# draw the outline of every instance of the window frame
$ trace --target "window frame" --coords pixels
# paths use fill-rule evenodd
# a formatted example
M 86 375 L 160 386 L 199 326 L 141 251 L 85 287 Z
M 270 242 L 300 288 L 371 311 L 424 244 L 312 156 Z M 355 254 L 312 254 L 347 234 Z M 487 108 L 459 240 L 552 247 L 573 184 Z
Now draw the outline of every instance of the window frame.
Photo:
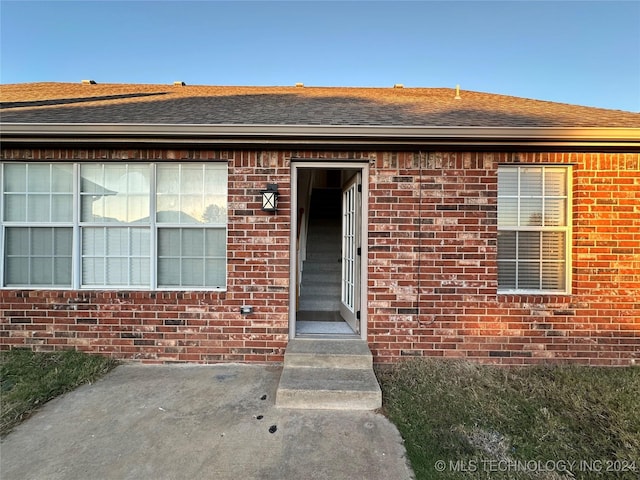
M 500 226 L 499 221 L 499 210 L 497 210 L 498 215 L 496 219 L 497 235 L 501 232 L 561 232 L 565 234 L 564 245 L 564 289 L 503 288 L 497 285 L 497 293 L 501 295 L 526 295 L 530 294 L 541 295 L 570 295 L 572 291 L 572 236 L 573 214 L 573 164 L 565 164 L 545 163 L 517 164 L 510 163 L 506 164 L 499 164 L 496 173 L 496 180 L 501 169 L 513 169 L 520 170 L 526 168 L 542 168 L 543 190 L 542 198 L 551 198 L 555 196 L 544 196 L 545 174 L 545 168 L 561 168 L 566 171 L 565 186 L 566 190 L 565 219 L 564 225 L 556 225 L 548 226 L 544 225 L 534 226 Z M 499 278 L 500 262 L 498 248 L 496 244 L 496 259 L 497 273 Z M 518 172 L 518 216 L 520 213 L 520 176 Z M 496 184 L 497 195 L 496 200 L 496 207 L 499 208 L 500 190 Z M 538 259 L 542 264 L 542 250 Z M 513 195 L 508 195 L 507 198 L 513 198 Z
M 81 204 L 83 195 L 81 189 L 82 174 L 81 165 L 109 165 L 117 162 L 42 162 L 51 167 L 58 165 L 72 165 L 72 199 L 73 209 L 71 221 L 59 222 L 49 222 L 5 221 L 5 166 L 11 164 L 23 165 L 41 163 L 30 161 L 25 162 L 8 160 L 0 163 L 0 289 L 5 290 L 23 289 L 28 290 L 72 290 L 89 291 L 94 290 L 123 291 L 227 291 L 228 279 L 229 185 L 229 172 L 228 163 L 224 160 L 177 162 L 146 162 L 124 161 L 118 163 L 129 165 L 144 165 L 149 167 L 150 186 L 149 191 L 149 221 L 143 224 L 132 222 L 89 222 L 81 220 Z M 219 171 L 225 175 L 224 188 L 221 192 L 213 192 L 212 196 L 225 196 L 226 215 L 218 217 L 225 223 L 196 223 L 186 224 L 161 222 L 157 222 L 157 198 L 158 194 L 157 175 L 158 167 L 169 165 L 180 167 L 187 165 L 196 165 L 203 168 L 208 165 L 224 166 Z M 83 285 L 82 271 L 84 255 L 82 249 L 83 230 L 94 228 L 125 228 L 130 229 L 139 227 L 149 231 L 149 268 L 148 283 L 141 285 Z M 35 227 L 56 228 L 72 228 L 71 265 L 71 285 L 7 285 L 6 271 L 7 253 L 7 237 L 6 232 L 8 228 L 37 228 Z M 158 245 L 159 231 L 166 228 L 175 228 L 181 230 L 186 228 L 202 230 L 205 236 L 208 230 L 223 231 L 224 248 L 223 256 L 213 257 L 218 260 L 222 259 L 224 280 L 222 286 L 181 286 L 177 285 L 165 286 L 159 285 L 159 268 Z M 138 257 L 127 256 L 128 262 Z

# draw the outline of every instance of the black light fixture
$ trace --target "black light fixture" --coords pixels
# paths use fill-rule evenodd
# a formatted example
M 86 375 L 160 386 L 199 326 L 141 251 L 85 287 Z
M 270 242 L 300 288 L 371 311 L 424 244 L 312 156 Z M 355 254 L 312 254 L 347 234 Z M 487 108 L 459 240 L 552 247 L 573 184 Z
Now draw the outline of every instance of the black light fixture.
M 279 195 L 278 188 L 278 184 L 267 184 L 267 190 L 261 190 L 260 192 L 262 195 L 262 210 L 269 212 L 277 212 L 277 200 Z

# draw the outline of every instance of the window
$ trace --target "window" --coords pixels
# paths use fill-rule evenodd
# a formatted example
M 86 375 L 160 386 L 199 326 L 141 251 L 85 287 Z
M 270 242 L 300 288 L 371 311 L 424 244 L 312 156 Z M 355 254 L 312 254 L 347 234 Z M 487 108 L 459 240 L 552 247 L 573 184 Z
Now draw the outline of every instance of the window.
M 534 166 L 499 166 L 498 174 L 498 290 L 505 291 L 567 293 L 570 285 L 569 278 L 570 257 L 569 250 L 571 217 L 570 206 L 570 168 L 562 166 Z
M 147 164 L 81 164 L 80 169 L 80 203 L 81 287 L 149 287 L 151 275 L 151 243 L 150 200 L 152 168 Z
M 71 248 L 73 217 L 73 167 L 68 164 L 55 165 L 45 164 L 5 164 L 3 170 L 3 226 L 2 237 L 4 241 L 4 285 L 35 286 L 45 287 L 62 286 L 72 287 Z
M 227 186 L 226 169 L 223 177 L 218 169 L 204 168 L 199 165 L 163 165 L 158 167 L 157 178 L 157 205 L 156 220 L 158 227 L 158 282 L 164 286 L 179 287 L 190 287 L 200 285 L 224 285 L 226 275 L 226 248 Z M 200 228 L 207 224 L 209 228 Z
M 227 166 L 221 163 L 157 164 L 43 164 L 3 163 L 2 168 L 2 228 L 0 236 L 3 258 L 2 269 L 2 285 L 8 287 L 179 289 L 221 289 L 226 287 Z

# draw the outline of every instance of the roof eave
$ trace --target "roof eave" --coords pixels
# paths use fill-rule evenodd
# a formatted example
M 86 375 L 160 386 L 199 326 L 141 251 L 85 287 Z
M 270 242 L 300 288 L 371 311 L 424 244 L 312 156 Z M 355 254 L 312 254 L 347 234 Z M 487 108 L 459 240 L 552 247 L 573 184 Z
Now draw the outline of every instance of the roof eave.
M 207 146 L 258 145 L 324 147 L 351 146 L 401 146 L 405 148 L 436 146 L 479 147 L 497 147 L 516 146 L 560 148 L 573 147 L 595 149 L 601 148 L 640 151 L 640 128 L 620 127 L 462 127 L 315 125 L 261 125 L 239 124 L 202 125 L 190 124 L 126 124 L 104 123 L 0 123 L 0 140 L 5 144 L 122 144 L 155 145 L 182 144 Z

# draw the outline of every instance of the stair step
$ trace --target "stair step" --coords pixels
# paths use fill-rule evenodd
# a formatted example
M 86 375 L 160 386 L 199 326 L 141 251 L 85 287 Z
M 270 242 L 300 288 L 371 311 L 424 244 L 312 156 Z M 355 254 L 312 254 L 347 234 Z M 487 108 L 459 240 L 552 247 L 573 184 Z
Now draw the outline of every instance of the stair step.
M 298 310 L 296 313 L 296 322 L 304 322 L 304 321 L 317 323 L 320 322 L 332 322 L 340 323 L 344 322 L 341 316 L 339 311 L 316 311 Z
M 336 286 L 340 287 L 341 284 L 340 277 L 335 278 L 329 277 L 325 275 L 315 275 L 310 275 L 302 281 L 301 288 L 323 288 L 327 287 Z
M 287 408 L 317 409 L 360 410 L 374 410 L 381 407 L 382 403 L 381 391 L 374 373 L 372 369 L 315 368 L 299 367 L 284 367 L 276 396 L 276 406 Z
M 327 368 L 356 369 L 372 369 L 372 355 L 365 341 L 361 340 L 327 340 L 293 339 L 287 344 L 284 363 L 285 367 Z
M 342 229 L 341 226 L 334 227 L 323 225 L 316 225 L 311 224 L 308 231 L 312 241 L 318 238 L 328 239 L 334 241 L 341 240 Z
M 300 297 L 299 302 L 299 308 L 303 310 L 318 311 L 332 311 L 339 310 L 340 306 L 340 302 L 339 299 L 330 298 L 328 297 L 324 298 L 308 297 Z
M 341 225 L 334 226 L 326 225 L 318 225 L 310 224 L 308 230 L 309 234 L 309 238 L 313 241 L 320 238 L 329 240 L 334 242 L 341 241 L 342 228 Z
M 340 282 L 332 282 L 328 281 L 322 282 L 307 281 L 303 281 L 301 285 L 301 296 L 309 295 L 314 296 L 321 294 L 327 296 L 339 296 L 341 291 L 341 286 Z
M 337 230 L 333 231 L 319 228 L 310 230 L 308 236 L 308 245 L 317 246 L 326 244 L 335 247 L 341 245 L 342 241 L 341 230 Z
M 382 406 L 382 394 L 373 370 L 372 355 L 365 340 L 356 339 L 292 339 L 288 344 L 285 353 L 285 362 L 276 396 L 276 406 L 287 408 L 356 410 L 374 410 Z
M 336 261 L 328 262 L 311 262 L 305 261 L 303 267 L 303 276 L 307 273 L 326 272 L 330 273 L 341 272 L 341 263 Z
M 305 262 L 328 263 L 334 263 L 341 264 L 340 249 L 328 252 L 311 250 L 308 249 L 306 253 L 306 258 Z

